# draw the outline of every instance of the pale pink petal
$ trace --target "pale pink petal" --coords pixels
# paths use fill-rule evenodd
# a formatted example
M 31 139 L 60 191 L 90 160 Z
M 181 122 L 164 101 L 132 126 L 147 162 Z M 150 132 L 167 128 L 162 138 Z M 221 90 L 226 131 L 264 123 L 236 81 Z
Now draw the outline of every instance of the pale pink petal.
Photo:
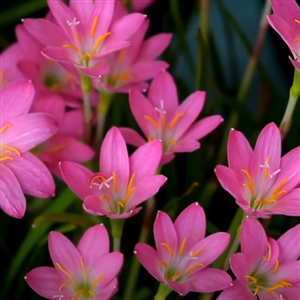
M 186 251 L 189 251 L 192 246 L 204 238 L 206 229 L 206 220 L 203 208 L 199 204 L 198 202 L 195 202 L 182 211 L 175 221 L 174 226 L 178 237 L 178 241 L 181 242 L 186 238 L 185 247 Z
M 31 114 L 20 116 L 10 120 L 11 127 L 10 127 L 2 134 L 5 143 L 17 149 L 22 153 L 27 151 L 33 148 L 47 139 L 51 136 L 56 132 L 58 127 L 55 119 L 50 115 L 43 113 L 31 113 Z
M 249 288 L 248 285 L 246 285 L 242 283 L 238 280 L 234 280 L 233 283 L 233 285 L 223 291 L 217 299 L 218 300 L 231 300 L 235 299 L 252 300 L 256 300 L 257 298 Z
M 82 269 L 80 261 L 81 260 L 81 256 L 76 247 L 72 243 L 72 242 L 59 232 L 52 231 L 49 235 L 48 246 L 50 255 L 53 263 L 56 269 L 60 276 L 66 279 L 66 281 L 71 278 L 65 274 L 61 269 L 65 270 L 68 273 L 76 278 L 82 278 Z
M 233 169 L 235 171 L 240 172 L 241 170 L 242 169 L 249 170 L 251 158 L 253 153 L 253 151 L 248 141 L 242 133 L 236 130 L 232 129 L 229 134 L 227 151 L 228 161 L 229 168 Z
M 173 223 L 169 216 L 164 212 L 160 211 L 158 211 L 155 222 L 154 223 L 154 235 L 157 252 L 159 258 L 165 261 L 169 261 L 167 259 L 173 255 L 168 251 L 176 251 L 176 250 L 178 246 L 178 241 L 177 234 L 174 227 Z
M 95 287 L 95 291 L 97 295 L 99 295 L 99 300 L 104 300 L 111 299 L 114 294 L 117 293 L 118 289 L 118 282 L 117 278 L 114 278 L 111 282 L 104 287 L 99 286 L 101 285 L 96 285 Z M 97 300 L 98 300 L 98 296 L 97 296 Z
M 182 296 L 183 296 L 190 292 L 191 290 L 191 284 L 190 282 L 186 282 L 182 283 L 174 281 L 167 279 L 165 280 L 167 283 L 171 288 L 173 290 Z
M 139 261 L 143 266 L 153 277 L 159 281 L 164 281 L 163 277 L 159 271 L 159 265 L 158 267 L 157 263 L 159 260 L 157 253 L 152 247 L 146 244 L 145 244 L 140 243 L 135 246 L 134 252 L 136 256 Z
M 16 156 L 13 161 L 9 161 L 7 164 L 14 173 L 24 193 L 37 197 L 44 198 L 50 197 L 54 196 L 55 184 L 51 174 L 45 165 L 37 158 L 33 154 L 29 153 L 23 153 L 20 157 Z
M 111 212 L 109 208 L 108 210 L 108 205 L 103 201 L 107 201 L 103 199 L 100 199 L 98 196 L 92 195 L 84 198 L 84 200 L 83 207 L 85 211 L 91 214 L 98 215 L 109 215 Z
M 60 163 L 60 168 L 62 176 L 64 180 L 67 184 L 75 193 L 82 200 L 83 200 L 87 197 L 93 193 L 90 187 L 90 181 L 92 177 L 94 174 L 88 169 L 84 167 L 79 164 L 71 162 L 66 162 L 66 161 Z
M 0 122 L 1 128 L 6 122 L 10 122 L 11 119 L 25 114 L 29 111 L 34 95 L 34 87 L 32 83 L 28 81 L 17 81 L 19 82 L 12 83 L 1 89 L 1 118 Z
M 188 140 L 183 136 L 182 140 L 179 141 L 177 145 L 172 148 L 171 151 L 178 152 L 176 153 L 192 152 L 200 148 L 200 144 L 198 141 L 192 140 Z
M 101 147 L 100 156 L 100 171 L 108 178 L 112 176 L 114 172 L 118 183 L 119 193 L 126 193 L 126 191 L 129 179 L 129 161 L 127 149 L 124 139 L 121 134 L 116 127 L 112 127 L 107 133 L 104 139 Z
M 230 258 L 230 265 L 231 269 L 238 280 L 239 280 L 245 284 L 249 283 L 248 282 L 248 280 L 245 276 L 249 274 L 253 271 L 251 264 L 251 263 L 246 255 L 242 253 L 236 253 L 238 254 L 233 254 Z
M 109 71 L 109 67 L 107 64 L 103 64 L 101 63 L 94 67 L 87 68 L 79 66 L 77 66 L 80 70 L 82 72 L 86 75 L 92 78 L 94 78 L 98 79 L 102 76 L 106 75 Z
M 280 266 L 277 271 L 275 275 L 277 279 L 282 280 L 283 277 L 284 279 L 284 280 L 292 284 L 299 284 L 300 264 L 300 260 L 295 260 L 297 261 L 293 261 L 287 262 L 281 265 Z
M 192 290 L 196 292 L 203 293 L 209 293 L 224 289 L 230 286 L 230 285 L 232 281 L 231 277 L 225 272 L 217 269 L 210 268 L 206 268 L 196 273 L 194 278 L 192 282 Z
M 23 218 L 26 208 L 26 200 L 22 191 L 19 183 L 16 177 L 12 171 L 2 163 L 1 165 L 0 180 L 1 178 L 0 199 L 0 208 L 7 214 L 15 218 Z
M 74 109 L 76 110 L 67 111 L 64 115 L 62 120 L 59 125 L 59 129 L 58 132 L 62 135 L 71 136 L 77 138 L 78 138 L 82 137 L 83 133 L 83 117 L 81 109 Z
M 76 64 L 77 60 L 76 61 L 75 57 L 71 51 L 66 48 L 63 48 L 50 46 L 48 47 L 47 47 L 42 50 L 42 54 L 48 59 L 57 61 L 62 63 L 71 64 Z
M 118 128 L 122 135 L 126 143 L 134 146 L 139 147 L 146 143 L 146 141 L 134 130 L 132 128 L 118 127 Z
M 84 261 L 87 266 L 94 267 L 98 260 L 100 260 L 105 255 L 109 253 L 109 237 L 106 229 L 103 223 L 89 228 L 83 235 L 80 240 L 77 248 L 80 253 L 84 258 Z
M 129 159 L 130 167 L 130 171 L 131 175 L 135 173 L 136 174 L 134 180 L 135 186 L 144 178 L 155 174 L 159 165 L 161 159 L 162 153 L 162 141 L 154 140 L 140 147 L 131 155 Z
M 133 209 L 134 208 L 143 202 L 149 199 L 155 195 L 163 184 L 165 183 L 167 179 L 165 176 L 161 175 L 157 175 L 153 176 L 145 177 L 144 178 L 140 180 L 138 184 L 134 187 L 134 190 L 131 196 L 130 205 L 129 209 Z
M 147 62 L 143 61 L 139 61 L 132 66 L 130 70 L 130 74 L 134 77 L 134 82 L 140 81 L 144 81 L 155 77 L 163 70 L 167 69 L 169 66 L 169 64 L 163 61 L 151 61 Z
M 278 242 L 280 248 L 279 259 L 280 263 L 282 264 L 289 261 L 293 261 L 298 259 L 300 255 L 300 223 L 289 230 L 280 237 L 277 242 Z
M 153 81 L 151 85 L 150 85 L 148 97 L 151 102 L 154 106 L 154 107 L 161 108 L 161 101 L 163 101 L 163 107 L 169 114 L 173 114 L 177 108 L 178 104 L 178 99 L 176 86 L 174 81 L 171 75 L 167 71 L 162 71 Z
M 83 4 L 82 1 L 74 0 L 70 0 L 69 3 L 70 8 L 75 12 L 78 17 L 78 20 L 80 20 L 80 24 L 82 24 L 85 28 L 87 25 L 89 20 L 92 19 L 92 21 L 94 21 L 93 18 L 90 17 L 93 10 L 94 9 L 96 8 L 94 2 L 92 1 L 85 1 L 83 6 Z M 98 1 L 95 3 L 106 3 L 107 1 L 103 2 L 104 1 Z M 108 1 L 108 2 L 112 2 L 110 1 Z M 106 14 L 103 15 L 106 16 Z
M 297 2 L 293 0 L 289 1 L 274 0 L 270 0 L 273 12 L 288 22 L 294 22 L 296 25 L 295 19 L 299 19 L 300 9 L 298 4 L 297 6 Z M 297 30 L 300 27 L 296 27 Z
M 53 296 L 56 295 L 64 295 L 64 291 L 59 291 L 59 288 L 63 282 L 62 283 L 62 279 L 56 269 L 52 267 L 39 267 L 32 270 L 28 273 L 26 274 L 25 279 L 29 286 L 39 295 L 48 299 L 54 299 Z

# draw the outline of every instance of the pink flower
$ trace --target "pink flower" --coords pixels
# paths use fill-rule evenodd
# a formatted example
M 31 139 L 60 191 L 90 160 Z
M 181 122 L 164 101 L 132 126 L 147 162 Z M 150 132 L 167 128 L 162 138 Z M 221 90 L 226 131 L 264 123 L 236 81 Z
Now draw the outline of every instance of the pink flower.
M 58 232 L 51 232 L 49 236 L 49 250 L 54 267 L 38 267 L 30 271 L 25 278 L 30 287 L 37 293 L 43 297 L 50 299 L 69 300 L 74 299 L 78 300 L 85 299 L 94 299 L 101 300 L 110 299 L 117 291 L 118 282 L 116 277 L 123 263 L 123 255 L 119 252 L 115 252 L 109 253 L 109 238 L 105 225 L 101 224 L 89 228 L 84 234 L 80 240 L 77 248 L 63 235 Z
M 281 139 L 279 129 L 274 123 L 270 123 L 261 131 L 253 151 L 245 137 L 241 132 L 234 130 L 230 132 L 228 143 L 228 167 L 218 165 L 215 170 L 217 177 L 223 188 L 231 194 L 236 199 L 236 203 L 249 215 L 256 217 L 268 218 L 270 214 L 281 214 L 293 216 L 300 216 L 300 189 L 296 187 L 300 184 L 300 147 L 296 147 L 281 158 Z
M 20 82 L 12 83 L 5 87 L 1 91 L 0 104 L 1 108 L 0 113 L 0 166 L 1 170 L 0 175 L 1 182 L 0 195 L 0 207 L 9 215 L 16 218 L 20 218 L 24 215 L 26 207 L 26 201 L 23 193 L 42 198 L 53 196 L 55 187 L 54 182 L 50 173 L 43 163 L 28 151 L 54 134 L 57 130 L 57 124 L 53 117 L 44 113 L 28 113 L 34 96 L 34 89 L 32 83 L 21 81 Z
M 111 218 L 127 218 L 132 216 L 139 212 L 142 207 L 136 207 L 157 193 L 159 189 L 167 179 L 162 175 L 155 175 L 162 153 L 162 147 L 160 141 L 154 141 L 143 146 L 138 149 L 129 157 L 124 139 L 116 127 L 112 127 L 108 132 L 102 144 L 99 163 L 100 173 L 94 173 L 79 164 L 68 162 L 62 162 L 60 165 L 62 176 L 67 184 L 84 202 L 83 206 L 86 211 L 92 214 L 101 215 L 105 215 Z
M 163 141 L 163 154 L 162 163 L 166 163 L 170 161 L 175 157 L 174 153 L 179 152 L 192 152 L 199 148 L 200 144 L 197 140 L 203 137 L 216 128 L 222 122 L 222 118 L 218 115 L 208 117 L 192 124 L 198 116 L 204 105 L 205 93 L 199 91 L 192 94 L 184 101 L 179 106 L 175 83 L 169 73 L 163 71 L 154 79 L 150 87 L 147 100 L 141 93 L 136 90 L 132 90 L 130 94 L 130 108 L 137 122 L 149 141 L 156 139 Z M 146 142 L 133 130 L 127 128 L 122 128 L 121 131 L 127 143 L 138 146 Z
M 86 162 L 93 158 L 94 154 L 95 154 L 91 147 L 79 140 L 83 134 L 83 119 L 81 110 L 66 110 L 66 105 L 64 100 L 58 95 L 48 95 L 36 101 L 30 111 L 39 112 L 43 112 L 51 114 L 55 118 L 59 125 L 57 133 L 34 149 L 34 151 L 43 162 L 54 175 L 61 178 L 61 173 L 59 169 L 59 162 L 66 160 L 74 162 Z
M 115 3 L 115 1 L 71 0 L 69 6 L 65 5 L 61 0 L 48 0 L 48 5 L 58 25 L 44 19 L 28 19 L 24 20 L 24 24 L 27 29 L 32 35 L 43 43 L 47 47 L 42 51 L 46 57 L 67 64 L 74 65 L 87 75 L 94 77 L 98 77 L 108 72 L 107 65 L 102 64 L 102 58 L 107 55 L 123 48 L 129 46 L 128 38 L 138 29 L 146 17 L 138 13 L 128 14 L 123 18 L 111 24 Z
M 241 252 L 231 256 L 230 262 L 231 268 L 237 279 L 234 281 L 232 286 L 222 292 L 217 300 L 229 300 L 233 299 L 254 300 L 257 296 L 262 300 L 282 300 L 299 299 L 300 283 L 300 261 L 297 260 L 300 254 L 300 224 L 289 230 L 277 240 L 267 237 L 262 225 L 256 219 L 246 218 L 242 226 L 241 233 Z
M 290 58 L 295 68 L 300 69 L 300 12 L 300 8 L 295 0 L 284 1 L 280 0 L 270 0 L 271 4 L 274 14 L 267 16 L 269 24 L 275 29 L 286 43 L 292 52 L 295 59 Z
M 181 212 L 173 224 L 169 216 L 163 212 L 158 212 L 154 225 L 154 234 L 156 250 L 146 244 L 138 243 L 135 248 L 135 253 L 138 259 L 151 275 L 159 281 L 168 285 L 175 291 L 181 295 L 185 295 L 191 291 L 207 293 L 223 289 L 229 286 L 231 282 L 231 278 L 226 272 L 208 267 L 227 247 L 230 238 L 229 234 L 221 232 L 205 237 L 206 224 L 204 212 L 198 203 L 194 203 Z
M 154 1 L 155 0 L 118 0 L 125 5 L 126 5 L 127 1 L 131 1 L 132 7 L 134 11 L 143 11 L 151 5 Z

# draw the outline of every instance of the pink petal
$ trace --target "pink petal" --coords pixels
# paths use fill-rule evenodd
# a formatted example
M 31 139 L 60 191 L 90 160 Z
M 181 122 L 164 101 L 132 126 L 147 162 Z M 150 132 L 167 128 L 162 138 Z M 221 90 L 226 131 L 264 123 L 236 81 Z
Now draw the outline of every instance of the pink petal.
M 222 117 L 218 115 L 213 115 L 215 116 L 210 116 L 203 119 L 195 123 L 188 129 L 184 135 L 185 139 L 191 139 L 198 140 L 202 138 L 208 134 L 212 131 L 223 121 Z
M 102 199 L 101 199 L 97 196 L 92 195 L 85 198 L 84 199 L 83 207 L 85 211 L 91 214 L 98 215 L 109 215 L 111 212 L 107 204 L 103 201 L 107 201 Z
M 289 230 L 280 237 L 277 242 L 278 242 L 280 248 L 279 259 L 282 265 L 285 262 L 297 260 L 300 255 L 300 241 L 299 243 L 300 237 L 300 223 Z
M 15 157 L 13 161 L 9 161 L 7 165 L 14 173 L 24 193 L 37 197 L 46 198 L 54 196 L 55 184 L 51 174 L 45 165 L 37 158 L 33 154 L 29 153 L 25 153 L 19 157 Z
M 277 271 L 275 276 L 280 280 L 280 279 L 284 278 L 284 280 L 293 284 L 299 284 L 300 265 L 300 261 L 298 260 L 294 261 L 287 262 L 281 265 L 280 266 Z
M 206 268 L 196 273 L 198 274 L 194 277 L 192 284 L 193 284 L 193 291 L 201 293 L 209 293 L 224 289 L 230 286 L 230 285 L 232 281 L 231 277 L 225 272 L 223 271 L 211 268 Z
M 79 278 L 83 277 L 83 272 L 80 261 L 81 260 L 81 256 L 76 247 L 72 244 L 70 240 L 65 237 L 65 236 L 58 232 L 52 231 L 49 235 L 48 246 L 51 258 L 54 265 L 56 269 L 60 276 L 69 281 L 70 277 L 60 270 L 59 266 L 72 276 Z
M 34 88 L 32 83 L 28 81 L 17 81 L 19 82 L 12 83 L 8 85 L 1 90 L 1 119 L 0 123 L 2 128 L 5 123 L 10 122 L 11 119 L 19 116 L 24 115 L 29 111 L 34 95 Z
M 231 300 L 235 299 L 252 300 L 256 300 L 257 298 L 249 288 L 248 285 L 246 285 L 242 283 L 238 280 L 234 280 L 233 283 L 233 285 L 223 291 L 217 299 L 218 300 Z
M 79 69 L 86 75 L 92 78 L 94 78 L 98 79 L 102 76 L 107 74 L 109 71 L 109 66 L 106 64 L 101 64 L 94 67 L 86 68 L 78 66 Z
M 238 254 L 233 254 L 230 258 L 230 265 L 232 270 L 234 274 L 237 278 L 239 280 L 245 284 L 249 283 L 248 282 L 248 280 L 245 276 L 251 273 L 252 270 L 253 272 L 254 266 L 251 265 L 251 263 L 246 255 L 242 253 L 236 253 Z
M 190 248 L 194 245 L 199 241 L 203 239 L 205 235 L 206 225 L 206 220 L 204 212 L 202 207 L 196 202 L 195 202 L 182 211 L 175 221 L 174 226 L 178 237 L 178 241 L 181 242 L 186 238 L 185 247 L 186 251 L 190 251 Z
M 114 294 L 117 293 L 118 289 L 118 282 L 117 278 L 114 278 L 111 282 L 104 287 L 99 286 L 101 285 L 96 285 L 95 288 L 96 294 L 99 295 L 99 300 L 102 300 L 111 299 Z
M 96 7 L 95 4 L 102 4 L 107 2 L 108 1 L 102 2 L 104 1 L 97 1 L 94 5 L 94 2 L 92 1 L 85 1 L 83 5 L 82 1 L 74 0 L 70 0 L 69 3 L 70 8 L 75 12 L 76 12 L 76 16 L 78 16 L 78 20 L 80 20 L 80 25 L 81 23 L 84 27 L 88 27 L 87 25 L 91 18 L 92 20 L 93 21 L 95 19 L 90 17 L 93 11 Z M 106 16 L 106 14 L 102 15 L 105 16 Z
M 25 279 L 29 286 L 39 295 L 48 299 L 53 299 L 54 294 L 55 295 L 64 295 L 64 292 L 59 291 L 59 288 L 63 282 L 56 269 L 52 267 L 39 267 L 32 270 L 28 273 L 26 274 Z
M 170 218 L 167 214 L 161 211 L 158 211 L 155 222 L 154 223 L 154 235 L 158 257 L 163 260 L 165 261 L 169 261 L 169 259 L 172 255 L 169 251 L 175 252 L 178 246 L 178 243 L 177 234 L 171 219 Z
M 27 115 L 17 117 L 11 120 L 10 122 L 13 126 L 7 129 L 3 134 L 3 138 L 5 139 L 5 143 L 9 145 L 18 149 L 21 153 L 26 152 L 44 141 L 54 134 L 57 130 L 57 123 L 55 119 L 50 115 L 42 113 L 32 113 Z
M 146 244 L 140 243 L 138 243 L 135 247 L 134 252 L 136 256 L 139 261 L 143 266 L 156 280 L 160 281 L 164 281 L 164 280 L 159 270 L 157 263 L 159 260 L 157 253 L 153 248 Z
M 266 253 L 268 249 L 267 243 L 267 238 L 264 229 L 258 220 L 250 218 L 245 218 L 241 228 L 241 237 L 240 235 L 241 250 L 249 259 L 249 260 L 254 267 L 258 265 L 262 258 Z
M 178 106 L 178 99 L 176 86 L 174 81 L 171 75 L 167 71 L 162 71 L 153 81 L 149 89 L 148 97 L 153 106 L 159 108 L 161 107 L 161 99 L 164 105 L 164 109 L 169 114 L 173 115 Z
M 108 178 L 112 175 L 114 171 L 118 185 L 120 194 L 124 193 L 125 195 L 129 179 L 129 161 L 127 149 L 125 142 L 120 132 L 116 127 L 112 127 L 107 133 L 103 141 L 100 152 L 100 171 Z
M 282 18 L 288 22 L 294 22 L 296 25 L 295 19 L 299 18 L 300 10 L 299 6 L 296 1 L 286 1 L 274 0 L 270 0 L 271 5 L 274 13 Z M 299 27 L 295 28 L 298 29 Z
M 60 163 L 60 168 L 62 176 L 64 180 L 67 184 L 75 193 L 82 200 L 83 200 L 90 195 L 94 194 L 93 193 L 90 187 L 90 181 L 92 177 L 94 174 L 88 169 L 84 167 L 79 164 L 65 161 Z
M 170 150 L 179 153 L 192 152 L 200 148 L 200 144 L 198 141 L 192 140 L 188 140 L 183 137 L 183 139 L 179 141 L 177 145 L 175 147 Z
M 170 288 L 179 294 L 179 295 L 183 296 L 190 292 L 192 289 L 191 284 L 190 282 L 186 282 L 182 283 L 174 281 L 167 279 L 165 280 L 170 287 L 172 287 Z
M 64 115 L 62 120 L 59 125 L 59 133 L 62 135 L 72 136 L 73 137 L 78 138 L 82 137 L 83 133 L 83 120 L 82 111 L 79 109 L 74 109 L 76 110 L 67 111 Z
M 136 0 L 132 1 L 134 11 L 143 11 L 155 1 L 153 0 Z
M 53 47 L 49 46 L 51 47 L 47 47 L 42 50 L 42 54 L 47 58 L 58 62 L 69 64 L 77 64 L 77 61 L 71 51 L 66 48 L 57 47 Z
M 84 258 L 86 265 L 92 268 L 97 262 L 99 260 L 105 255 L 109 253 L 109 237 L 106 229 L 103 223 L 89 228 L 83 235 L 80 240 L 77 247 L 80 253 Z
M 15 218 L 23 218 L 26 208 L 26 200 L 22 191 L 19 183 L 17 179 L 12 170 L 11 170 L 2 163 L 1 165 L 0 180 L 1 178 L 0 199 L 0 208 L 7 214 Z
M 132 66 L 130 70 L 130 73 L 133 77 L 135 82 L 148 80 L 154 78 L 163 70 L 167 69 L 169 66 L 169 64 L 163 61 L 148 61 L 150 62 L 139 61 Z
M 122 135 L 126 143 L 134 146 L 139 147 L 146 143 L 146 142 L 136 131 L 131 128 L 123 128 L 118 127 L 118 128 Z
M 162 153 L 162 141 L 154 140 L 140 147 L 131 155 L 129 160 L 130 166 L 130 171 L 131 175 L 135 173 L 136 175 L 134 180 L 135 186 L 145 177 L 151 176 L 155 174 L 159 165 L 161 159 Z
M 149 199 L 155 195 L 163 184 L 165 183 L 167 179 L 165 176 L 161 175 L 154 175 L 156 176 L 143 177 L 145 178 L 141 179 L 135 188 L 132 194 L 130 202 L 130 206 L 129 209 L 133 209 L 134 208 L 143 202 Z
M 241 170 L 242 169 L 249 170 L 250 164 L 251 159 L 253 151 L 248 141 L 242 133 L 236 130 L 232 129 L 229 134 L 227 151 L 229 168 L 233 169 L 235 171 L 240 172 Z

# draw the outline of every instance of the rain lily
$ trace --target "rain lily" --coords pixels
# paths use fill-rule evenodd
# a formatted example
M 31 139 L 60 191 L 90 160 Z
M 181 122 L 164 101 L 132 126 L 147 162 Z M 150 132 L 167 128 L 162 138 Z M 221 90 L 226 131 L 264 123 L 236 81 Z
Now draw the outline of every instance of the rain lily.
M 51 232 L 49 236 L 49 250 L 54 267 L 38 267 L 30 271 L 25 278 L 30 287 L 38 294 L 47 299 L 70 300 L 77 300 L 90 299 L 101 300 L 110 299 L 117 291 L 118 282 L 116 277 L 123 263 L 123 255 L 119 252 L 115 252 L 109 253 L 109 238 L 105 225 L 101 224 L 92 227 L 87 230 L 81 238 L 77 248 L 63 235 L 58 232 Z
M 274 14 L 267 17 L 269 23 L 279 34 L 286 43 L 290 49 L 293 54 L 294 59 L 290 58 L 295 68 L 300 69 L 300 8 L 295 0 L 284 1 L 280 0 L 270 0 L 271 4 Z
M 124 139 L 117 128 L 112 127 L 104 138 L 100 152 L 99 167 L 101 172 L 95 173 L 78 164 L 70 162 L 62 162 L 60 165 L 62 176 L 67 184 L 84 202 L 83 206 L 86 211 L 92 214 L 101 215 L 105 215 L 111 218 L 127 218 L 132 216 L 139 212 L 141 208 L 137 206 L 157 193 L 157 192 L 167 179 L 162 175 L 154 175 L 157 169 L 161 158 L 162 150 L 161 142 L 154 141 L 143 146 L 138 149 L 129 157 Z
M 249 215 L 256 217 L 268 218 L 272 214 L 280 214 L 292 216 L 300 216 L 300 190 L 298 186 L 300 182 L 300 146 L 296 147 L 281 158 L 281 138 L 279 128 L 273 123 L 269 123 L 261 132 L 257 140 L 254 150 L 252 149 L 244 135 L 240 132 L 235 130 L 231 130 L 228 142 L 228 167 L 218 165 L 215 170 L 217 177 L 223 188 L 229 192 L 235 199 L 237 204 Z
M 222 121 L 221 116 L 217 115 L 208 117 L 192 124 L 198 116 L 203 107 L 205 99 L 205 92 L 198 91 L 192 94 L 184 101 L 179 106 L 176 87 L 173 79 L 169 73 L 163 71 L 154 79 L 150 87 L 147 100 L 138 90 L 132 90 L 130 94 L 130 108 L 137 122 L 149 141 L 154 140 L 161 140 L 163 143 L 163 154 L 162 163 L 166 163 L 170 161 L 175 157 L 174 153 L 179 152 L 191 152 L 199 148 L 200 144 L 197 140 L 203 137 L 216 128 Z M 127 143 L 138 146 L 146 142 L 134 130 L 127 128 L 122 128 L 121 131 Z
M 129 14 L 113 23 L 111 22 L 114 11 L 115 1 L 87 0 L 88 1 L 76 0 L 70 0 L 70 6 L 65 5 L 62 0 L 48 0 L 48 6 L 57 23 L 56 24 L 44 19 L 25 19 L 24 24 L 28 31 L 43 44 L 47 46 L 42 52 L 47 58 L 67 64 L 74 65 L 84 73 L 89 76 L 98 77 L 108 72 L 108 67 L 101 62 L 103 57 L 113 52 L 129 46 L 128 38 L 137 30 L 145 19 L 144 15 L 137 13 Z
M 233 254 L 230 260 L 231 269 L 236 277 L 232 286 L 222 292 L 217 300 L 230 300 L 234 299 L 255 300 L 257 296 L 261 300 L 286 300 L 299 299 L 300 293 L 300 261 L 297 260 L 300 254 L 300 224 L 289 230 L 277 240 L 267 237 L 262 226 L 257 219 L 246 218 L 242 225 L 241 234 L 241 253 Z
M 1 90 L 0 104 L 1 108 L 0 113 L 0 166 L 1 170 L 0 175 L 1 184 L 0 193 L 0 207 L 9 215 L 16 218 L 20 218 L 24 215 L 26 207 L 26 200 L 23 193 L 42 198 L 53 196 L 55 187 L 51 174 L 44 164 L 28 151 L 47 139 L 57 131 L 57 123 L 53 117 L 44 113 L 28 113 L 34 96 L 34 89 L 32 83 L 23 81 L 19 81 L 8 85 Z
M 231 279 L 229 275 L 223 271 L 208 267 L 227 247 L 230 237 L 228 233 L 220 232 L 209 236 L 205 238 L 206 223 L 204 211 L 198 203 L 194 203 L 181 212 L 173 224 L 170 218 L 166 213 L 159 211 L 154 224 L 154 234 L 156 250 L 146 244 L 140 243 L 135 246 L 135 253 L 138 259 L 151 275 L 155 277 L 158 281 L 162 282 L 181 295 L 185 295 L 191 291 L 203 293 L 208 293 L 226 288 L 230 285 Z
M 132 6 L 133 11 L 143 11 L 148 7 L 154 2 L 154 0 L 118 0 L 124 5 L 125 5 L 130 1 Z

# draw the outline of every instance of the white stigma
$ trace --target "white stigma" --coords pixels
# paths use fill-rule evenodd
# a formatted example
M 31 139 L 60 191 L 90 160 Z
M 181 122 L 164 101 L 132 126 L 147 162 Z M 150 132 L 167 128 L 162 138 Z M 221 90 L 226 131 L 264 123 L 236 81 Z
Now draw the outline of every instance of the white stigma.
M 99 189 L 102 189 L 103 185 L 104 186 L 108 188 L 110 188 L 110 185 L 107 183 L 110 182 L 113 178 L 113 176 L 110 177 L 106 180 L 102 182 L 99 186 Z
M 163 100 L 160 100 L 160 108 L 155 107 L 155 110 L 162 114 L 166 114 L 166 111 L 164 109 L 164 104 Z
M 76 26 L 80 24 L 80 21 L 76 21 L 76 17 L 74 17 L 73 21 L 69 21 L 69 20 L 66 21 L 69 26 Z
M 265 168 L 269 169 L 270 167 L 267 161 L 265 161 L 265 164 L 260 164 L 258 165 L 262 168 Z
M 195 252 L 191 251 L 190 251 L 188 256 L 185 257 L 189 260 L 197 260 L 198 258 L 199 257 L 193 256 L 193 253 Z
M 282 169 L 279 169 L 277 170 L 270 175 L 270 177 L 271 179 L 278 174 L 281 170 Z

